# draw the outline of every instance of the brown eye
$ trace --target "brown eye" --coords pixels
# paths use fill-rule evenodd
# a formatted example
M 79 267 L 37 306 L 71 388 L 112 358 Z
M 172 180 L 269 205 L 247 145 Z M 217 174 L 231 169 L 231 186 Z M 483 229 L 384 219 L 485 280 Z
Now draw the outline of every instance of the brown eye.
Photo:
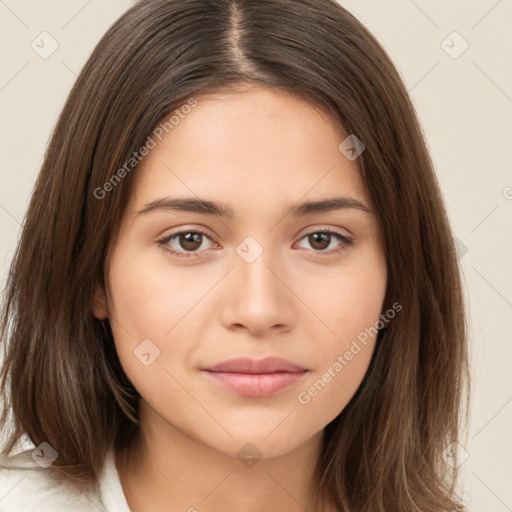
M 315 233 L 308 235 L 308 240 L 313 249 L 318 250 L 324 250 L 328 247 L 330 243 L 331 235 L 324 233 Z
M 188 232 L 186 233 L 182 233 L 178 235 L 178 243 L 180 247 L 188 251 L 195 251 L 201 246 L 202 242 L 202 234 L 197 232 Z
M 341 252 L 347 249 L 353 243 L 352 239 L 332 230 L 323 230 L 321 231 L 312 232 L 303 236 L 301 240 L 307 240 L 308 243 L 313 251 L 326 256 Z M 326 250 L 336 238 L 340 243 L 329 250 Z
M 164 250 L 178 256 L 189 257 L 200 257 L 204 251 L 200 249 L 205 239 L 212 241 L 210 238 L 205 232 L 198 230 L 186 230 L 177 232 L 165 237 L 157 242 Z M 213 241 L 212 245 L 216 245 Z

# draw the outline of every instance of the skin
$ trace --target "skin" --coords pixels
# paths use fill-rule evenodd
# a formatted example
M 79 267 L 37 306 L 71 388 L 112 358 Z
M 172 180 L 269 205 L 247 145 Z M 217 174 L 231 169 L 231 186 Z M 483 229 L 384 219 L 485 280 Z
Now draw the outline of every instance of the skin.
M 320 453 L 324 427 L 344 409 L 364 378 L 376 340 L 369 336 L 367 345 L 306 404 L 298 402 L 298 394 L 309 389 L 348 350 L 356 336 L 379 320 L 386 290 L 387 272 L 381 234 L 375 215 L 352 207 L 299 217 L 285 214 L 290 205 L 342 195 L 354 198 L 372 208 L 355 161 L 349 161 L 337 147 L 346 136 L 339 125 L 323 111 L 288 93 L 253 85 L 228 93 L 200 96 L 196 107 L 146 156 L 135 172 L 133 193 L 117 237 L 113 241 L 106 262 L 107 292 L 98 286 L 94 310 L 96 317 L 109 317 L 119 358 L 127 375 L 141 395 L 140 409 L 141 433 L 128 451 L 116 454 L 116 466 L 131 511 L 295 511 L 314 510 L 315 465 Z M 269 356 L 282 357 L 309 369 L 301 382 L 270 397 L 243 397 L 207 380 L 200 369 L 240 355 L 260 359 Z M 137 215 L 148 203 L 166 196 L 199 198 L 224 203 L 235 211 L 232 219 L 199 213 L 167 210 Z M 198 253 L 199 257 L 179 257 L 166 252 L 157 240 L 182 229 L 192 231 L 199 228 L 208 232 L 193 247 L 178 236 L 166 244 L 183 254 Z M 133 353 L 143 339 L 151 339 L 161 354 L 146 367 Z M 235 251 L 247 236 L 253 237 L 263 252 L 250 264 Z M 318 243 L 309 235 L 329 228 L 353 239 L 354 243 L 338 254 L 332 251 L 345 244 L 334 236 Z M 236 453 L 249 442 L 256 446 L 262 457 L 249 468 Z M 336 510 L 328 499 L 323 510 Z

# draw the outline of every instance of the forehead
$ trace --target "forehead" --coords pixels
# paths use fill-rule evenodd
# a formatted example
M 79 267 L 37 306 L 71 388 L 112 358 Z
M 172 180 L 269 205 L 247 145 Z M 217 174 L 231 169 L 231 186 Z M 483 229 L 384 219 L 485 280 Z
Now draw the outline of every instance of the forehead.
M 234 91 L 198 96 L 196 105 L 190 109 L 183 109 L 172 126 L 168 125 L 159 138 L 153 136 L 156 145 L 136 168 L 132 204 L 133 209 L 165 195 L 206 197 L 232 204 L 234 210 L 252 207 L 253 214 L 259 208 L 267 208 L 269 203 L 292 203 L 301 199 L 339 195 L 349 195 L 369 202 L 356 162 L 349 161 L 337 148 L 346 135 L 340 124 L 322 109 L 293 94 L 273 88 L 250 86 Z M 167 115 L 163 123 L 171 117 Z

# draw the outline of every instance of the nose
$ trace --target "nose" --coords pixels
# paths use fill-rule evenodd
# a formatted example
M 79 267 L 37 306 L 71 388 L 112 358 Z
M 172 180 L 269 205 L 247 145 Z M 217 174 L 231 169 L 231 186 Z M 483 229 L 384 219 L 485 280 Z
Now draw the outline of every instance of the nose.
M 273 331 L 283 331 L 292 329 L 296 317 L 298 300 L 295 296 L 289 283 L 290 277 L 282 261 L 271 255 L 271 251 L 265 249 L 254 261 L 246 260 L 237 254 L 234 255 L 234 267 L 227 277 L 223 296 L 222 323 L 227 329 L 246 329 L 256 336 L 262 336 Z

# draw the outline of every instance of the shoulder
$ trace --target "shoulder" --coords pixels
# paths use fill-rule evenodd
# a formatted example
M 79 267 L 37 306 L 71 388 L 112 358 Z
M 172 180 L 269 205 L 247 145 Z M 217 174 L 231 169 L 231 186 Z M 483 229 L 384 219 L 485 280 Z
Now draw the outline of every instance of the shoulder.
M 85 492 L 70 482 L 60 482 L 55 479 L 50 471 L 38 464 L 32 456 L 33 450 L 27 450 L 12 456 L 0 458 L 0 511 L 5 512 L 63 512 L 72 511 L 77 512 L 104 511 L 97 489 L 91 488 L 90 492 Z

